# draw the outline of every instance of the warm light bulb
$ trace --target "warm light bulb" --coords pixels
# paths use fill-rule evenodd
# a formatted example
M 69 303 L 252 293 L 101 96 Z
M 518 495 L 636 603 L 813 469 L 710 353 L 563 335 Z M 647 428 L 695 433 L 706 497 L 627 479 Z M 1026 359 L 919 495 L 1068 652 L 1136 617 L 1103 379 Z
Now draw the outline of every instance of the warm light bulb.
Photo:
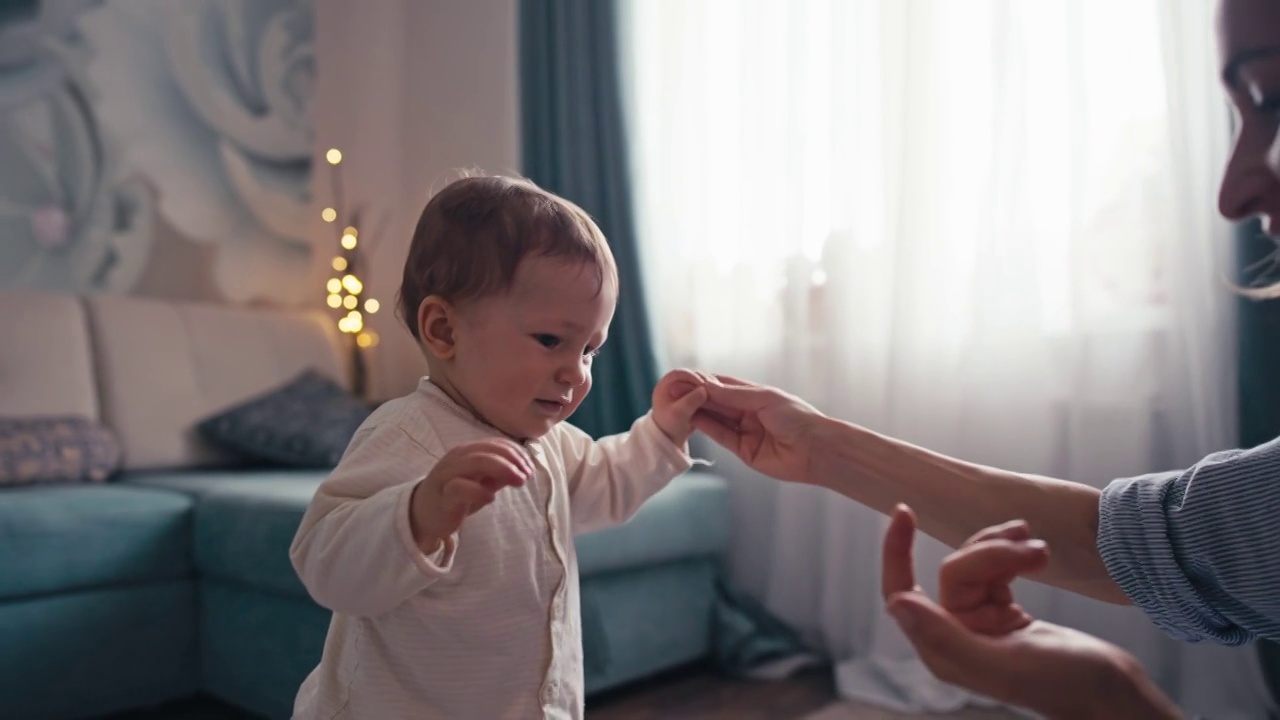
M 346 318 L 349 330 L 347 332 L 358 333 L 363 329 L 363 319 L 361 315 L 358 311 L 353 310 L 348 314 Z
M 374 314 L 379 310 L 380 306 L 379 302 L 375 299 L 371 298 L 366 300 L 365 305 L 365 311 L 370 314 Z
M 339 319 L 337 324 L 340 331 L 344 333 L 350 332 L 349 328 L 350 322 L 348 317 L 344 317 Z
M 361 332 L 356 339 L 357 345 L 362 348 L 367 348 L 372 346 L 373 342 L 372 336 L 366 332 Z
M 336 294 L 329 294 L 327 298 L 327 304 L 332 308 L 337 309 L 343 305 L 343 301 L 342 297 Z
M 326 288 L 330 294 L 335 294 L 341 292 L 343 288 L 343 284 L 341 280 L 337 278 L 331 278 L 327 281 Z
M 342 299 L 342 305 L 349 310 L 353 310 L 357 308 L 358 304 L 358 299 L 353 295 L 348 295 Z
M 372 331 L 368 331 L 371 341 L 371 347 L 376 347 L 379 343 L 379 336 L 376 332 Z
M 328 223 L 333 223 L 337 218 L 337 211 L 331 207 L 325 207 L 322 211 L 321 215 L 323 220 Z
M 345 257 L 337 256 L 332 260 L 332 266 L 334 270 L 340 272 L 346 270 L 348 266 L 348 262 Z
M 341 243 L 342 247 L 348 250 L 353 250 L 357 244 L 357 237 L 352 234 L 344 234 L 341 239 Z
M 342 233 L 358 237 L 358 233 L 357 229 L 353 226 L 347 226 Z
M 361 293 L 363 289 L 363 285 L 355 275 L 349 274 L 343 277 L 341 281 L 343 287 L 352 295 L 357 295 Z
M 342 159 L 342 152 L 336 148 L 330 148 L 326 153 L 326 160 L 332 165 L 336 165 L 340 163 Z

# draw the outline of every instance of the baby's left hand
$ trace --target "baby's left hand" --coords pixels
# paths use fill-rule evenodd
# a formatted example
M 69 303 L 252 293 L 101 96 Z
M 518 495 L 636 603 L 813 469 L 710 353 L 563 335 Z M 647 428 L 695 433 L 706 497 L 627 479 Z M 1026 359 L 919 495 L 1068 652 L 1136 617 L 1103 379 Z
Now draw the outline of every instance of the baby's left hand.
M 678 446 L 684 447 L 693 431 L 692 417 L 708 398 L 703 379 L 697 374 L 688 370 L 678 369 L 668 373 L 657 383 L 652 398 L 654 419 L 658 426 L 671 441 Z

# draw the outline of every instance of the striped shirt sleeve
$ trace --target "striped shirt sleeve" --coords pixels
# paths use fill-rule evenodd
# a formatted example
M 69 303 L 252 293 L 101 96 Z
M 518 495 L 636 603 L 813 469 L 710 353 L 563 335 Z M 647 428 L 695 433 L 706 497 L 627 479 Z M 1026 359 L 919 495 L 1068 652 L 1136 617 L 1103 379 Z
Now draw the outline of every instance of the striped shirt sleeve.
M 1111 578 L 1152 621 L 1172 637 L 1189 642 L 1209 640 L 1228 645 L 1240 645 L 1261 637 L 1280 641 L 1280 443 L 1279 439 L 1249 450 L 1235 450 L 1211 454 L 1187 470 L 1115 480 L 1102 492 L 1097 546 Z

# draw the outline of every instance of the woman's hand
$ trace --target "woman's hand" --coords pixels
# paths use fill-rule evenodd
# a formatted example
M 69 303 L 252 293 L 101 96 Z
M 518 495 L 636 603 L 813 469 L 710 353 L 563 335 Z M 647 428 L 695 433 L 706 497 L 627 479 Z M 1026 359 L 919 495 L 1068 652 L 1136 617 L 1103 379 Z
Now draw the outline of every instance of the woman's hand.
M 1049 550 L 1042 541 L 1031 539 L 1028 525 L 1019 520 L 980 531 L 944 560 L 940 572 L 939 604 L 929 599 L 915 583 L 912 553 L 916 519 L 908 507 L 900 505 L 893 515 L 883 545 L 882 588 L 887 607 L 931 671 L 940 679 L 1012 705 L 1024 707 L 1050 718 L 1181 718 L 1177 708 L 1156 688 L 1136 659 L 1120 648 L 1087 634 L 1031 618 L 1013 599 L 1010 584 L 1015 577 L 1044 568 Z
M 709 398 L 693 418 L 693 426 L 719 444 L 732 451 L 744 462 L 757 471 L 776 478 L 798 482 L 812 482 L 811 465 L 814 432 L 827 417 L 800 399 L 777 389 L 753 384 L 727 376 L 702 374 Z

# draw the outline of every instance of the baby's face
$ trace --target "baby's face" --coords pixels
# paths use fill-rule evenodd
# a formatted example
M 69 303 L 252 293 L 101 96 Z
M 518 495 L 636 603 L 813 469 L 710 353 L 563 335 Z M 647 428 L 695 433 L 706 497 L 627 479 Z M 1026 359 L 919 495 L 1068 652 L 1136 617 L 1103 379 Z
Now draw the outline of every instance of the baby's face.
M 594 265 L 559 258 L 531 257 L 520 262 L 512 288 L 506 294 L 482 298 L 461 308 L 456 330 L 456 353 L 450 380 L 478 416 L 515 439 L 539 438 L 575 411 L 591 388 L 591 359 L 605 341 L 616 304 L 616 289 L 607 279 L 601 288 Z

